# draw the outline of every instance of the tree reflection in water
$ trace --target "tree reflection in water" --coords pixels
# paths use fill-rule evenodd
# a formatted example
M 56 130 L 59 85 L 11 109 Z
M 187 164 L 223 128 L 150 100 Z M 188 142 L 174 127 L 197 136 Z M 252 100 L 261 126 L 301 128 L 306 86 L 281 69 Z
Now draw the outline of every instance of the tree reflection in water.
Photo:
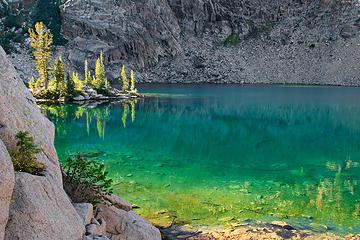
M 99 103 L 87 103 L 80 105 L 75 104 L 67 105 L 63 104 L 51 105 L 41 105 L 41 108 L 44 114 L 55 123 L 57 127 L 56 130 L 58 134 L 62 135 L 66 135 L 69 130 L 66 123 L 69 121 L 82 119 L 85 118 L 86 122 L 86 130 L 89 136 L 90 134 L 90 127 L 94 119 L 96 122 L 96 127 L 99 137 L 103 139 L 105 138 L 105 134 L 106 124 L 109 119 L 110 115 L 110 109 L 116 106 L 121 105 L 123 109 L 121 119 L 122 127 L 126 128 L 130 116 L 131 123 L 134 123 L 136 118 L 136 106 L 138 103 L 138 99 L 128 99 L 123 101 L 115 102 L 110 104 L 106 103 L 105 104 Z M 102 104 L 101 108 L 97 107 Z

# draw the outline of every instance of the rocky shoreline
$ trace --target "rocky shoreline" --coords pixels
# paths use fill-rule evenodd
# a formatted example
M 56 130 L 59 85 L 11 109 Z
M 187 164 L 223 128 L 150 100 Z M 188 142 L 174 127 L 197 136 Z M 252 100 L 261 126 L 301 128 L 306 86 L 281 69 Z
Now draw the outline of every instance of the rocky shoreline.
M 360 239 L 360 235 L 351 235 L 341 236 L 330 233 L 318 233 L 308 230 L 300 230 L 296 229 L 284 222 L 262 223 L 260 222 L 255 224 L 245 224 L 224 228 L 204 227 L 196 228 L 189 226 L 174 226 L 170 229 L 162 230 L 163 234 L 167 240 L 185 239 L 192 240 L 256 240 L 260 239 L 277 240 L 287 240 L 285 239 L 295 240 L 356 240 Z
M 46 99 L 36 98 L 36 102 L 39 104 L 56 103 L 76 103 L 83 104 L 81 103 L 100 102 L 109 102 L 114 101 L 129 100 L 133 99 L 144 98 L 145 96 L 141 94 L 135 93 L 137 94 L 129 94 L 117 93 L 113 95 L 109 96 L 103 95 L 104 94 L 99 94 L 93 89 L 86 89 L 78 95 L 72 98 L 67 99 L 63 98 L 59 99 Z

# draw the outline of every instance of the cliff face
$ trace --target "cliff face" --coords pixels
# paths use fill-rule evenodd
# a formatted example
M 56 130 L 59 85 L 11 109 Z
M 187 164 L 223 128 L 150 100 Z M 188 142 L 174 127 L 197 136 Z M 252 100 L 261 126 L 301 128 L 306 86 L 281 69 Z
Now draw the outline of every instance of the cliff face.
M 68 2 L 62 7 L 63 17 L 63 34 L 69 39 L 71 39 L 68 49 L 70 49 L 68 58 L 73 63 L 79 65 L 83 64 L 84 56 L 93 60 L 99 55 L 101 50 L 105 53 L 105 62 L 118 65 L 124 62 L 134 62 L 140 67 L 150 66 L 156 64 L 161 57 L 170 56 L 175 56 L 181 52 L 181 47 L 178 41 L 180 35 L 180 29 L 171 9 L 165 0 L 116 1 L 110 0 L 73 0 Z
M 17 239 L 81 239 L 85 231 L 82 221 L 76 212 L 62 187 L 62 180 L 57 155 L 53 144 L 54 138 L 54 125 L 42 115 L 32 96 L 22 81 L 18 77 L 14 68 L 8 60 L 4 51 L 0 46 L 0 164 L 0 190 L 1 194 L 0 201 L 0 239 L 12 240 Z M 36 176 L 25 173 L 14 173 L 9 153 L 14 150 L 16 143 L 15 134 L 20 131 L 28 131 L 42 151 L 37 155 L 37 159 L 45 165 L 46 171 L 43 176 Z
M 125 64 L 134 66 L 138 71 L 142 71 L 141 81 L 172 82 L 253 82 L 278 83 L 308 83 L 354 85 L 359 84 L 359 68 L 346 67 L 359 61 L 359 49 L 357 45 L 359 41 L 360 18 L 358 1 L 318 0 L 313 1 L 301 0 L 266 1 L 228 0 L 197 0 L 191 1 L 171 0 L 132 1 L 126 0 L 70 0 L 62 7 L 63 27 L 63 34 L 71 41 L 67 47 L 68 59 L 80 69 L 84 57 L 94 60 L 99 51 L 103 51 L 106 57 L 110 77 L 117 78 L 119 65 Z

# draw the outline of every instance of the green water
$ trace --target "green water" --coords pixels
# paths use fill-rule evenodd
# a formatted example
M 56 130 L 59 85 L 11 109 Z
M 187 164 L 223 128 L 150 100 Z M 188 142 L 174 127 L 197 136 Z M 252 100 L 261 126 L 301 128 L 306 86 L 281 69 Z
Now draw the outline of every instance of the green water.
M 258 220 L 265 221 L 284 220 L 298 227 L 310 228 L 320 231 L 333 231 L 339 233 L 360 233 L 360 88 L 310 87 L 269 87 L 265 86 L 249 87 L 232 85 L 224 86 L 178 86 L 141 86 L 140 92 L 147 92 L 156 97 L 130 102 L 82 106 L 74 105 L 45 107 L 44 111 L 56 126 L 56 147 L 61 159 L 74 152 L 92 152 L 95 158 L 106 164 L 114 181 L 115 192 L 141 208 L 135 210 L 157 225 L 166 225 L 171 223 L 199 225 L 226 225 Z

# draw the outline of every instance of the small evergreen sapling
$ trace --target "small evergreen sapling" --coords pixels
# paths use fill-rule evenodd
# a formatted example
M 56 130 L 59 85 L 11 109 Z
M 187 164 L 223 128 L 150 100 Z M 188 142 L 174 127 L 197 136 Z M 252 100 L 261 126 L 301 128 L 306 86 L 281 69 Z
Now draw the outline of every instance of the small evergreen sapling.
M 88 66 L 88 62 L 87 59 L 85 59 L 84 64 L 84 72 L 85 80 L 85 84 L 90 87 L 92 86 L 92 79 L 90 71 Z
M 120 76 L 122 87 L 122 91 L 126 92 L 127 91 L 129 90 L 129 81 L 127 77 L 125 66 L 126 65 L 123 65 L 121 70 L 120 72 Z
M 137 91 L 136 87 L 135 86 L 136 79 L 135 78 L 135 72 L 132 70 L 131 69 L 130 76 L 131 83 L 130 90 L 131 92 L 136 93 Z
M 106 73 L 105 68 L 103 61 L 103 54 L 101 51 L 100 56 L 96 61 L 95 70 L 95 74 L 94 78 L 92 82 L 92 86 L 97 90 L 100 90 L 106 88 L 108 84 L 108 80 L 106 78 L 105 71 Z
M 67 84 L 66 89 L 68 98 L 69 97 L 73 97 L 75 94 L 76 93 L 75 88 L 75 84 L 72 78 L 70 73 L 68 73 L 67 76 Z
M 53 77 L 54 85 L 54 90 L 58 96 L 63 97 L 66 95 L 66 88 L 65 71 L 63 62 L 60 56 L 56 61 L 54 67 L 54 79 Z
M 28 84 L 31 91 L 34 92 L 36 89 L 36 81 L 34 77 L 32 76 L 30 79 Z
M 33 137 L 29 136 L 29 132 L 23 131 L 19 131 L 16 135 L 17 142 L 15 150 L 11 153 L 11 157 L 14 167 L 15 171 L 26 172 L 32 174 L 39 174 L 44 171 L 45 167 L 42 163 L 38 162 L 36 156 L 42 150 L 34 144 Z
M 80 92 L 83 91 L 83 83 L 80 79 L 79 74 L 75 72 L 73 72 L 72 75 L 72 81 L 74 82 L 75 86 L 75 90 Z

